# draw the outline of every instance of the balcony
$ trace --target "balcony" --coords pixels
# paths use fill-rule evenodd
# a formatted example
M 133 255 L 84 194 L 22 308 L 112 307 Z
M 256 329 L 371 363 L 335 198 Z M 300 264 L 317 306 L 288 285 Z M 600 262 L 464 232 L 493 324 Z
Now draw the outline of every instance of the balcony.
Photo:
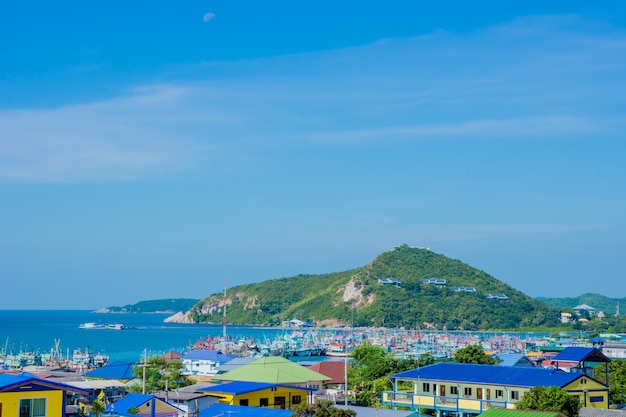
M 509 402 L 503 401 L 484 400 L 475 398 L 463 397 L 434 396 L 422 394 L 414 394 L 411 392 L 392 392 L 388 391 L 382 393 L 382 404 L 394 407 L 407 407 L 412 410 L 416 410 L 421 408 L 426 409 L 461 412 L 477 413 L 481 413 L 489 408 L 510 409 L 514 409 L 514 404 Z

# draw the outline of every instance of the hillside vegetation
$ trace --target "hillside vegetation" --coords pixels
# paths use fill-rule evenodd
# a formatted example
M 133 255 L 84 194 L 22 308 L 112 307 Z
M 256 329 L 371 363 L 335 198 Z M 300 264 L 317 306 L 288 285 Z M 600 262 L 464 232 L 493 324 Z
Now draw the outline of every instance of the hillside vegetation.
M 536 298 L 549 306 L 567 308 L 571 309 L 572 308 L 582 304 L 586 304 L 595 308 L 597 312 L 602 311 L 607 315 L 614 315 L 616 312 L 616 306 L 620 305 L 622 308 L 626 308 L 626 298 L 611 298 L 597 294 L 587 293 L 577 297 L 557 298 L 540 297 Z M 624 314 L 621 310 L 620 315 Z
M 200 301 L 197 299 L 162 299 L 160 300 L 155 300 L 141 301 L 135 304 L 127 305 L 121 307 L 117 306 L 112 306 L 102 310 L 100 310 L 101 312 L 124 313 L 145 313 L 168 312 L 172 312 L 187 311 Z
M 318 275 L 301 275 L 228 288 L 225 301 L 222 293 L 212 295 L 200 301 L 185 314 L 185 321 L 195 323 L 218 323 L 222 321 L 223 306 L 226 302 L 228 323 L 263 325 L 277 325 L 288 319 L 308 320 L 318 325 L 336 325 L 375 326 L 474 330 L 505 329 L 556 325 L 559 312 L 553 309 L 487 274 L 461 262 L 425 249 L 402 245 L 382 254 L 366 266 L 348 271 Z M 445 288 L 419 282 L 427 278 L 446 279 Z M 399 286 L 379 284 L 378 278 L 392 278 L 402 281 Z M 454 292 L 451 287 L 474 287 L 476 292 Z M 490 299 L 485 296 L 489 293 L 505 294 L 509 299 Z

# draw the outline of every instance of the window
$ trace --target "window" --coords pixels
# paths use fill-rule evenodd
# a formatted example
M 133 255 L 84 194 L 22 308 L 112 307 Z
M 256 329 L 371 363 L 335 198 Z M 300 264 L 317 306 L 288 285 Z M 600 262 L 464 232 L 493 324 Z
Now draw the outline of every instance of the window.
M 467 396 L 471 396 L 472 394 L 472 388 L 470 387 L 465 387 L 464 390 L 464 395 Z
M 428 383 L 423 383 L 423 392 L 430 392 L 430 384 Z
M 454 386 L 451 386 L 450 389 L 450 394 L 453 395 L 458 395 L 458 387 Z
M 296 405 L 301 403 L 301 396 L 299 395 L 294 395 L 292 398 L 292 404 Z
M 19 417 L 46 417 L 46 398 L 37 398 L 35 399 L 20 399 L 19 406 Z
M 243 399 L 239 400 L 239 405 L 242 406 L 248 406 L 249 404 L 249 400 L 247 399 Z
M 511 399 L 514 400 L 519 400 L 519 392 L 517 391 L 511 391 Z
M 260 401 L 260 405 L 261 407 L 265 407 L 269 406 L 269 399 L 267 398 L 261 398 Z
M 590 402 L 594 403 L 595 402 L 602 402 L 604 401 L 604 397 L 602 396 L 591 396 L 590 398 Z
M 587 384 L 587 380 L 584 378 L 581 379 L 581 384 Z
M 503 390 L 497 389 L 495 392 L 495 397 L 498 398 L 502 398 L 503 396 Z

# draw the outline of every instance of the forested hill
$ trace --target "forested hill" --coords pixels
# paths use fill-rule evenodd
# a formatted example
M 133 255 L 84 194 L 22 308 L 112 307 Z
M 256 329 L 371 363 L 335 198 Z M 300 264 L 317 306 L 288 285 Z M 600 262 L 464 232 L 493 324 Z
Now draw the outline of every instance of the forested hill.
M 537 299 L 550 306 L 568 308 L 572 308 L 582 304 L 588 305 L 596 309 L 596 311 L 603 311 L 607 315 L 614 315 L 616 312 L 616 307 L 621 306 L 621 310 L 626 309 L 626 298 L 611 298 L 597 294 L 587 293 L 577 297 L 564 297 L 560 298 L 538 297 Z M 620 311 L 620 315 L 624 315 L 624 311 Z
M 277 325 L 285 320 L 296 319 L 313 322 L 317 325 L 340 325 L 397 327 L 477 330 L 482 329 L 512 329 L 531 326 L 556 326 L 558 315 L 557 311 L 483 272 L 461 262 L 425 249 L 402 245 L 384 253 L 367 265 L 353 270 L 320 275 L 299 275 L 229 288 L 226 293 L 227 319 L 229 323 L 264 325 Z M 202 300 L 182 316 L 172 320 L 194 323 L 218 323 L 222 322 L 224 296 L 221 292 Z M 445 286 L 439 286 L 434 283 L 421 283 L 426 279 L 445 280 Z M 381 283 L 380 279 L 400 280 L 399 285 Z M 507 299 L 488 298 L 488 294 L 503 294 Z M 465 287 L 476 291 L 455 291 L 453 287 Z
M 199 301 L 198 299 L 163 299 L 157 300 L 141 301 L 135 304 L 122 306 L 123 307 L 113 306 L 98 310 L 98 312 L 126 313 L 145 313 L 168 312 L 172 312 L 187 311 Z

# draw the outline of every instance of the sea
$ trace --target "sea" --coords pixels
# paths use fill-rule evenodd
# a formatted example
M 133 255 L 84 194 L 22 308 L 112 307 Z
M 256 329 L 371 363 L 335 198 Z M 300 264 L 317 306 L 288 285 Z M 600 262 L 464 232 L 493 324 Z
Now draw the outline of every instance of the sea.
M 222 325 L 165 323 L 164 319 L 171 314 L 147 313 L 122 314 L 118 313 L 100 313 L 84 310 L 0 310 L 0 351 L 6 353 L 33 352 L 48 353 L 56 348 L 66 357 L 70 357 L 75 349 L 87 350 L 109 356 L 109 361 L 140 361 L 144 355 L 149 356 L 173 351 L 185 353 L 196 341 L 223 335 L 224 329 Z M 285 330 L 279 328 L 233 325 L 226 325 L 227 337 L 236 340 L 244 338 L 261 342 L 273 339 Z M 91 322 L 101 324 L 123 324 L 123 330 L 79 328 L 81 324 Z

